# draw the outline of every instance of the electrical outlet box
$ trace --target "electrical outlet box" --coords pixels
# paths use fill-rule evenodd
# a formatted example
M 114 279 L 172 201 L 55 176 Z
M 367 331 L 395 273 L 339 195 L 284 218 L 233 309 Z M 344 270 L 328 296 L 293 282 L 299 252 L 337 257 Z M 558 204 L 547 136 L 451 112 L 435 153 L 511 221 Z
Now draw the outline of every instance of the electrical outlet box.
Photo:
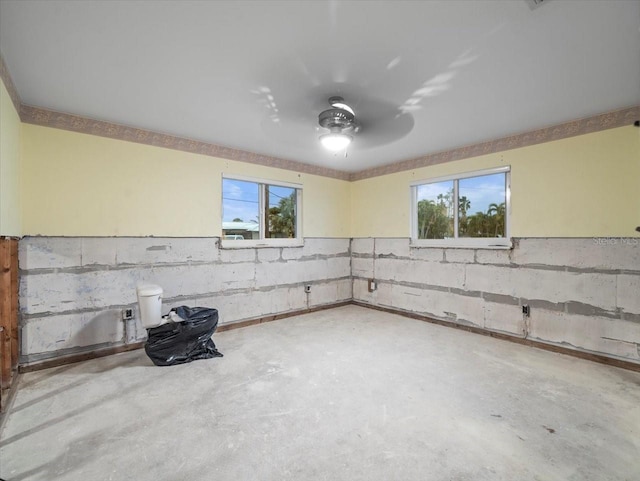
M 522 313 L 525 317 L 529 317 L 530 315 L 530 306 L 528 305 L 523 305 L 522 308 Z
M 307 294 L 311 292 L 311 285 L 305 285 L 304 290 L 306 294 L 307 292 Z
M 368 279 L 368 292 L 372 292 L 376 290 L 377 288 L 377 284 L 375 280 L 373 279 Z
M 122 319 L 125 320 L 129 320 L 133 318 L 133 309 L 129 308 L 127 308 L 122 310 Z

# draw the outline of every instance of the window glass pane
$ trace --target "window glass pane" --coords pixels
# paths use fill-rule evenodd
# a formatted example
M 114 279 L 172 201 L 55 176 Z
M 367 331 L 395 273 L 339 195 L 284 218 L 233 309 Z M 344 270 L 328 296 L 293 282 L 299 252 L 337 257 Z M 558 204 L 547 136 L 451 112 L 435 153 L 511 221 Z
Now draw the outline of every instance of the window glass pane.
M 223 239 L 235 240 L 260 239 L 259 224 L 259 184 L 251 182 L 229 179 L 224 178 L 222 183 L 223 211 Z
M 460 179 L 458 187 L 459 191 L 459 237 L 505 237 L 506 233 L 505 217 L 506 195 L 506 173 L 499 173 L 484 176 Z
M 439 239 L 452 238 L 454 235 L 454 186 L 453 181 L 446 181 L 420 185 L 416 187 L 417 191 L 417 233 L 418 239 Z
M 296 204 L 297 198 L 295 188 L 270 185 L 265 185 L 265 195 L 268 199 L 267 222 L 267 232 L 266 237 L 275 238 L 296 238 L 296 216 L 297 208 Z

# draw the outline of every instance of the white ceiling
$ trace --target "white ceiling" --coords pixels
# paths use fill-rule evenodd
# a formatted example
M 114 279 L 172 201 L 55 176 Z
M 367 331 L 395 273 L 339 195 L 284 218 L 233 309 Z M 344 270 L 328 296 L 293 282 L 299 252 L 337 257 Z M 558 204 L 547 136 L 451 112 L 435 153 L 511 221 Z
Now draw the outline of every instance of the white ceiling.
M 97 1 L 0 1 L 0 50 L 24 104 L 176 135 L 234 148 L 351 172 L 640 104 L 640 1 L 576 1 L 550 0 L 532 11 L 524 0 L 497 1 Z M 341 94 L 353 107 L 364 126 L 345 156 L 325 152 L 318 143 L 317 115 L 328 106 L 327 97 Z

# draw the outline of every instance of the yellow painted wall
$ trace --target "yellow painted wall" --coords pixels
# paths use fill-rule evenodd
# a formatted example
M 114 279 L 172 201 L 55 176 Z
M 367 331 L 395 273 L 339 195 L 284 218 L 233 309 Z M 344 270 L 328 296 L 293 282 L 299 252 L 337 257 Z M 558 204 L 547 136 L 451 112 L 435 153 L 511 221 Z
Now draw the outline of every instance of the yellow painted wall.
M 0 236 L 20 236 L 22 232 L 21 226 L 20 203 L 20 137 L 21 125 L 18 113 L 15 108 L 3 82 L 0 79 Z
M 303 235 L 307 237 L 349 237 L 350 184 L 345 181 L 250 164 L 38 126 L 23 124 L 22 129 L 23 163 L 23 231 L 25 235 L 98 236 L 172 236 L 181 237 L 221 235 L 221 179 L 223 172 L 272 180 L 295 182 L 303 185 Z
M 557 237 L 636 236 L 635 227 L 640 224 L 640 199 L 637 194 L 640 175 L 640 129 L 628 126 L 537 145 L 350 183 L 317 176 L 26 124 L 19 126 L 22 148 L 22 234 L 27 235 L 105 236 L 219 236 L 221 232 L 221 177 L 223 173 L 236 174 L 303 184 L 303 234 L 308 237 L 409 237 L 409 185 L 412 181 L 506 165 L 511 165 L 512 203 L 512 237 Z M 13 215 L 12 226 L 21 222 Z M 3 174 L 3 210 L 5 193 Z M 12 197 L 16 198 L 15 182 Z
M 354 182 L 352 186 L 352 237 L 410 237 L 410 185 L 413 181 L 507 165 L 511 165 L 511 237 L 548 237 L 639 236 L 635 229 L 640 223 L 640 130 L 632 125 L 507 151 Z

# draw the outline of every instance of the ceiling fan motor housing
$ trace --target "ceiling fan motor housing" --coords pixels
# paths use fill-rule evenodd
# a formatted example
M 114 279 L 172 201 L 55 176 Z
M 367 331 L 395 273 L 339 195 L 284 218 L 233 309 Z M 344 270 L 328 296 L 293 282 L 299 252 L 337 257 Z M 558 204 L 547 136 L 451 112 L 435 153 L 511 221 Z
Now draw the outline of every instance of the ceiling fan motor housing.
M 355 116 L 351 113 L 343 109 L 337 108 L 332 108 L 319 113 L 319 125 L 332 131 L 343 131 L 351 129 L 355 126 Z

